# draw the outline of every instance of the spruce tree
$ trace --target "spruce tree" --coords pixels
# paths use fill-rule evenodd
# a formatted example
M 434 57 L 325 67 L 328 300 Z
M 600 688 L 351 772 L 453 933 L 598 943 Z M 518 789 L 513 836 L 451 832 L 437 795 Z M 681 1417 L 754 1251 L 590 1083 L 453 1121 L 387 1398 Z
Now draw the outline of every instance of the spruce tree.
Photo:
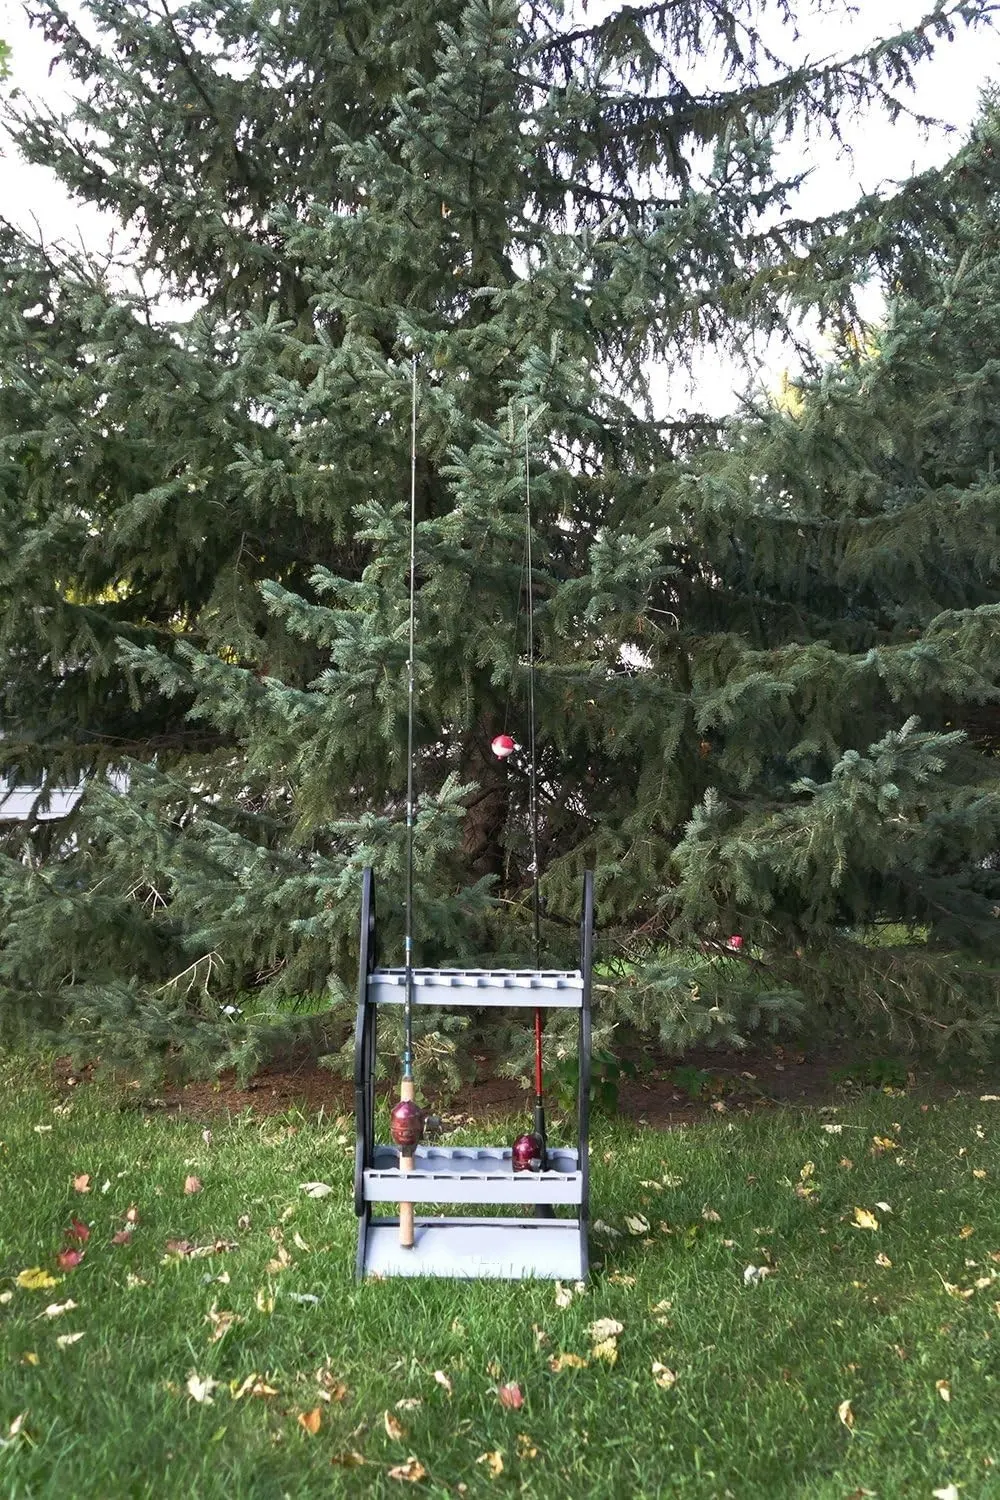
M 938 4 L 923 24 L 839 65 L 782 65 L 743 0 L 625 6 L 575 25 L 552 0 L 455 0 L 452 4 L 132 5 L 90 0 L 86 28 L 54 5 L 35 9 L 79 92 L 73 120 L 50 119 L 15 101 L 9 113 L 23 153 L 125 223 L 132 242 L 116 262 L 37 244 L 8 226 L 0 244 L 0 554 L 3 770 L 47 785 L 84 775 L 89 788 L 71 825 L 9 836 L 1 873 L 3 1013 L 9 1024 L 57 1024 L 80 1047 L 109 1056 L 255 1061 L 283 1035 L 273 1017 L 303 995 L 342 995 L 353 974 L 359 869 L 371 861 L 383 882 L 387 946 L 398 939 L 405 746 L 409 361 L 418 358 L 419 942 L 423 959 L 525 958 L 530 948 L 525 773 L 488 749 L 497 730 L 525 731 L 525 589 L 535 597 L 546 944 L 554 960 L 571 950 L 580 871 L 595 866 L 609 973 L 602 1022 L 658 1034 L 669 1045 L 731 1036 L 802 1005 L 805 947 L 832 1003 L 844 1004 L 825 957 L 844 950 L 867 983 L 882 960 L 846 937 L 889 915 L 992 954 L 984 907 L 974 937 L 931 914 L 931 873 L 944 849 L 955 868 L 950 909 L 961 909 L 995 813 L 980 756 L 940 733 L 968 701 L 992 692 L 988 581 L 929 589 L 909 529 L 891 530 L 852 582 L 824 570 L 890 499 L 881 475 L 905 460 L 875 459 L 863 502 L 848 474 L 826 484 L 800 428 L 823 427 L 827 383 L 868 378 L 856 358 L 801 397 L 808 419 L 767 411 L 727 436 L 705 417 L 650 414 L 650 372 L 681 368 L 697 346 L 779 331 L 804 309 L 846 322 L 858 280 L 873 271 L 934 301 L 936 262 L 949 257 L 956 203 L 988 202 L 997 170 L 988 129 L 949 167 L 814 223 L 789 214 L 796 186 L 773 168 L 780 134 L 894 102 L 914 66 L 986 3 Z M 532 475 L 534 570 L 524 577 L 524 429 Z M 739 957 L 676 962 L 676 945 L 722 951 L 731 932 L 745 936 Z M 457 1043 L 440 1027 L 423 1043 L 446 1061 Z M 334 1006 L 320 1044 L 336 1046 L 346 1009 Z M 219 1007 L 244 996 L 242 1023 L 219 1026 Z M 928 699 L 927 648 L 947 675 Z M 877 652 L 898 645 L 889 681 Z M 919 857 L 922 882 L 899 874 Z

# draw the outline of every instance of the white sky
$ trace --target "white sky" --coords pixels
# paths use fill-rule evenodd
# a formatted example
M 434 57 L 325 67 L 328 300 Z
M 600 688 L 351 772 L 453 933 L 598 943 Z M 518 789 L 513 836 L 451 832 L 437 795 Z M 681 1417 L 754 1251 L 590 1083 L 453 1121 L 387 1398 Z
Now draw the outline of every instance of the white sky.
M 793 169 L 808 165 L 813 172 L 798 201 L 797 212 L 816 215 L 849 203 L 857 195 L 944 161 L 962 138 L 939 129 L 928 136 L 904 118 L 891 125 L 879 112 L 846 123 L 844 131 L 852 153 L 838 153 L 827 140 L 795 141 L 783 149 L 782 165 Z M 934 58 L 918 71 L 916 92 L 909 99 L 916 111 L 939 118 L 962 134 L 975 116 L 981 89 L 994 78 L 1000 81 L 1000 30 L 961 30 L 953 43 L 941 45 Z M 48 239 L 80 240 L 96 249 L 106 243 L 114 224 L 87 205 L 72 202 L 51 173 L 25 164 L 9 153 L 0 158 L 0 205 L 5 216 L 28 226 L 34 217 Z M 776 51 L 814 60 L 856 52 L 876 36 L 913 23 L 932 6 L 932 0 L 859 0 L 850 16 L 839 2 L 834 14 L 815 14 L 803 3 L 798 43 L 775 26 L 772 32 Z M 58 69 L 50 76 L 51 49 L 28 27 L 18 0 L 0 0 L 0 34 L 13 48 L 12 78 L 0 86 L 7 92 L 13 86 L 59 111 L 68 104 L 63 76 Z M 706 380 L 711 389 L 711 406 L 731 406 L 734 391 L 746 387 L 746 374 L 721 363 L 699 368 L 697 401 L 704 402 Z M 761 378 L 770 382 L 789 359 L 773 349 L 760 351 Z M 587 15 L 607 9 L 615 0 L 591 0 Z M 677 402 L 689 404 L 678 388 Z

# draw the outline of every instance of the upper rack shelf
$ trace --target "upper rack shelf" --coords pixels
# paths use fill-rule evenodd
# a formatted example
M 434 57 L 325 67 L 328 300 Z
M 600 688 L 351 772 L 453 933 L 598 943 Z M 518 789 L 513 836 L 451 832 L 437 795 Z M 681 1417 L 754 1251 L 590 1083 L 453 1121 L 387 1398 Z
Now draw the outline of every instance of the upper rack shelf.
M 500 1006 L 520 1006 L 580 1009 L 583 1002 L 584 981 L 581 970 L 429 969 L 414 968 L 412 972 L 414 1005 L 452 1005 L 481 1007 Z M 404 1004 L 406 995 L 406 969 L 402 968 L 372 969 L 367 980 L 369 1002 L 377 1004 Z

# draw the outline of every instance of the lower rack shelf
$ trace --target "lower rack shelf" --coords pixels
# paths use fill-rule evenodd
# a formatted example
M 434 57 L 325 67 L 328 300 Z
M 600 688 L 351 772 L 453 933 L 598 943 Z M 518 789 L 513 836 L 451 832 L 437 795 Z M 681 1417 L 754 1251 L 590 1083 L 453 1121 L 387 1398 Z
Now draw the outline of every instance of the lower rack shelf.
M 583 1198 L 583 1180 L 576 1149 L 552 1146 L 548 1152 L 548 1167 L 544 1172 L 512 1172 L 510 1147 L 416 1147 L 414 1171 L 405 1173 L 400 1170 L 398 1148 L 382 1144 L 374 1149 L 372 1166 L 363 1172 L 364 1202 L 389 1202 L 539 1205 L 580 1204 Z
M 401 1276 L 406 1277 L 427 1276 L 462 1279 L 515 1279 L 532 1278 L 577 1281 L 587 1276 L 586 1239 L 578 1219 L 455 1218 L 416 1217 L 413 1248 L 402 1248 L 399 1243 L 398 1219 L 374 1219 L 366 1223 L 359 1248 L 359 1275 L 375 1277 Z

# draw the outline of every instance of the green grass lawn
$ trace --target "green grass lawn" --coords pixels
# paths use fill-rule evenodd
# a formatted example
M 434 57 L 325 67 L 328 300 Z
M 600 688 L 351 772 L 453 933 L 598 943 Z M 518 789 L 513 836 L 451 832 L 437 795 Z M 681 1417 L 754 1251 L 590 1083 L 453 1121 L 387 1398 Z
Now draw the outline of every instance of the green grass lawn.
M 554 1284 L 353 1282 L 352 1126 L 326 1117 L 220 1118 L 206 1141 L 202 1123 L 144 1116 L 123 1097 L 88 1085 L 60 1098 L 11 1059 L 0 1063 L 0 1441 L 0 1496 L 36 1497 L 293 1497 L 400 1494 L 565 1497 L 879 1497 L 1000 1494 L 1000 1198 L 1000 1103 L 968 1097 L 923 1106 L 914 1098 L 879 1094 L 820 1113 L 727 1114 L 674 1133 L 598 1123 L 594 1151 L 593 1215 L 615 1232 L 594 1233 L 596 1268 L 585 1292 L 558 1297 Z M 622 1325 L 597 1357 L 592 1324 L 605 1318 Z M 59 1280 L 32 1290 L 17 1282 L 36 1267 Z M 76 1268 L 60 1268 L 57 1253 L 75 1245 L 85 1253 Z M 524 1405 L 504 1406 L 497 1392 L 516 1383 Z M 334 1191 L 314 1200 L 299 1185 L 320 1180 Z M 90 1230 L 85 1242 L 66 1237 L 74 1218 Z M 772 1269 L 747 1285 L 745 1267 Z M 225 1246 L 200 1256 L 177 1247 Z M 132 1207 L 139 1221 L 122 1237 Z

